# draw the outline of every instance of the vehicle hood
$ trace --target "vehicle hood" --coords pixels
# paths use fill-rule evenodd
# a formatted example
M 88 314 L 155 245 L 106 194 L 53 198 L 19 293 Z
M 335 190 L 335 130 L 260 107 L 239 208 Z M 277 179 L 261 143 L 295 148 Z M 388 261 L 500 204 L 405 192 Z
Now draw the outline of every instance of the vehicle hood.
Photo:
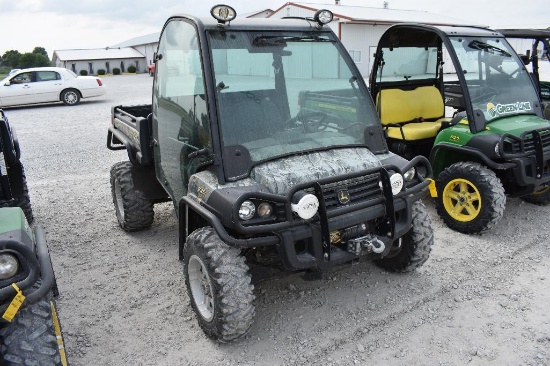
M 517 115 L 514 116 L 498 119 L 489 123 L 486 128 L 491 132 L 501 134 L 508 133 L 521 138 L 523 132 L 537 129 L 550 127 L 550 121 L 541 118 L 535 115 Z
M 250 178 L 259 183 L 267 187 L 271 193 L 285 195 L 294 185 L 313 181 L 333 176 L 345 174 L 381 166 L 381 162 L 371 151 L 366 148 L 347 148 L 343 149 L 334 149 L 325 151 L 314 152 L 282 158 L 257 165 L 251 171 Z

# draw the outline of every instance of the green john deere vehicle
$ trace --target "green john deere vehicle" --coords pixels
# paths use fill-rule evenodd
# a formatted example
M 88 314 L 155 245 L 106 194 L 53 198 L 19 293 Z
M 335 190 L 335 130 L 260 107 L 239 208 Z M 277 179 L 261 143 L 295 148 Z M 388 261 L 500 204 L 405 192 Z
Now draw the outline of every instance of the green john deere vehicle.
M 524 63 L 531 66 L 531 74 L 538 86 L 540 97 L 543 102 L 546 119 L 550 119 L 550 80 L 541 80 L 539 72 L 539 61 L 545 60 L 550 62 L 550 29 L 498 29 L 498 31 L 511 40 L 520 40 L 530 41 L 531 49 L 527 50 L 525 54 L 519 54 Z
M 30 227 L 29 222 L 32 218 L 32 212 L 25 178 L 20 160 L 20 151 L 15 132 L 9 125 L 5 114 L 0 109 L 0 267 L 0 365 L 67 365 L 60 327 L 53 298 L 58 295 L 55 277 L 43 229 L 39 226 Z
M 542 103 L 534 81 L 522 61 L 501 33 L 483 28 L 469 27 L 433 26 L 418 24 L 399 24 L 389 28 L 380 38 L 370 79 L 370 89 L 378 110 L 390 150 L 406 158 L 420 154 L 428 157 L 432 165 L 434 181 L 430 189 L 432 197 L 437 197 L 436 204 L 438 213 L 449 227 L 462 233 L 478 233 L 493 227 L 503 216 L 507 196 L 519 197 L 528 202 L 543 205 L 550 203 L 550 121 L 544 119 Z

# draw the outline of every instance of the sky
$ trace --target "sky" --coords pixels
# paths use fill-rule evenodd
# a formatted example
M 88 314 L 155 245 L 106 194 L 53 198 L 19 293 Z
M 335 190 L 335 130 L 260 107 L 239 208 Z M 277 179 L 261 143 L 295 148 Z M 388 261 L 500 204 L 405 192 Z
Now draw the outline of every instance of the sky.
M 185 13 L 200 17 L 209 15 L 211 7 L 224 2 L 219 0 L 44 0 L 0 0 L 0 13 L 2 17 L 2 32 L 0 32 L 0 56 L 9 50 L 16 50 L 21 53 L 30 52 L 36 47 L 44 47 L 51 58 L 54 50 L 101 48 L 114 45 L 139 36 L 160 32 L 167 18 L 172 15 Z M 544 28 L 550 27 L 550 7 L 547 0 L 406 0 L 340 0 L 341 5 L 382 8 L 385 1 L 390 9 L 426 11 L 497 28 L 512 27 L 527 28 L 531 27 Z M 231 5 L 239 15 L 267 9 L 278 9 L 288 1 L 266 0 L 227 0 L 226 4 Z M 319 4 L 334 4 L 333 0 L 308 0 L 303 2 Z

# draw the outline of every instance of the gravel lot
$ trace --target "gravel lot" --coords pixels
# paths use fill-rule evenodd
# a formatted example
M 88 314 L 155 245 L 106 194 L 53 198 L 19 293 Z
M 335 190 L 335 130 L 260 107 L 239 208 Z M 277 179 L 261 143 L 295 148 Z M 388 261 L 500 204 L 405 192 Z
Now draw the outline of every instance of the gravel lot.
M 37 224 L 44 226 L 61 295 L 58 304 L 70 365 L 355 365 L 550 365 L 550 277 L 549 268 L 550 240 L 547 232 L 550 207 L 540 207 L 509 198 L 504 218 L 494 230 L 480 236 L 463 235 L 446 228 L 435 213 L 433 202 L 426 200 L 435 232 L 435 243 L 430 260 L 416 273 L 405 275 L 385 273 L 368 262 L 345 267 L 317 281 L 307 281 L 297 274 L 260 283 L 255 287 L 257 311 L 255 324 L 247 337 L 233 344 L 219 345 L 206 338 L 197 325 L 184 288 L 182 266 L 177 257 L 178 229 L 171 204 L 155 205 L 155 222 L 149 230 L 128 234 L 118 227 L 110 194 L 109 169 L 113 163 L 127 159 L 124 151 L 114 152 L 105 148 L 111 105 L 150 103 L 152 80 L 148 75 L 103 77 L 109 92 L 105 97 L 86 100 L 76 107 L 57 105 L 6 109 L 7 116 L 18 132 Z

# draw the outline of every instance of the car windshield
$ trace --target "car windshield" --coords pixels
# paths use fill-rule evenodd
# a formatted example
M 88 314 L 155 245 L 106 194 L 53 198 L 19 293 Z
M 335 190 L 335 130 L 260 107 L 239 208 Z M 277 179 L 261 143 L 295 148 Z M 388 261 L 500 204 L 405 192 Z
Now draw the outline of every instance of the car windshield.
M 494 119 L 517 114 L 534 114 L 538 96 L 529 74 L 520 59 L 506 41 L 500 38 L 466 37 L 451 37 L 451 43 L 456 53 L 461 68 L 466 80 L 466 85 L 469 92 L 473 109 L 482 111 L 486 120 L 489 122 Z
M 359 85 L 358 79 L 341 54 L 344 50 L 340 49 L 332 33 L 324 32 L 313 36 L 309 33 L 291 32 L 275 32 L 211 31 L 209 35 L 212 49 L 221 137 L 226 158 L 233 159 L 237 155 L 244 165 L 239 170 L 248 170 L 257 162 L 295 153 L 349 146 L 363 146 L 372 147 L 370 142 L 374 135 L 381 132 L 375 112 L 365 87 Z

